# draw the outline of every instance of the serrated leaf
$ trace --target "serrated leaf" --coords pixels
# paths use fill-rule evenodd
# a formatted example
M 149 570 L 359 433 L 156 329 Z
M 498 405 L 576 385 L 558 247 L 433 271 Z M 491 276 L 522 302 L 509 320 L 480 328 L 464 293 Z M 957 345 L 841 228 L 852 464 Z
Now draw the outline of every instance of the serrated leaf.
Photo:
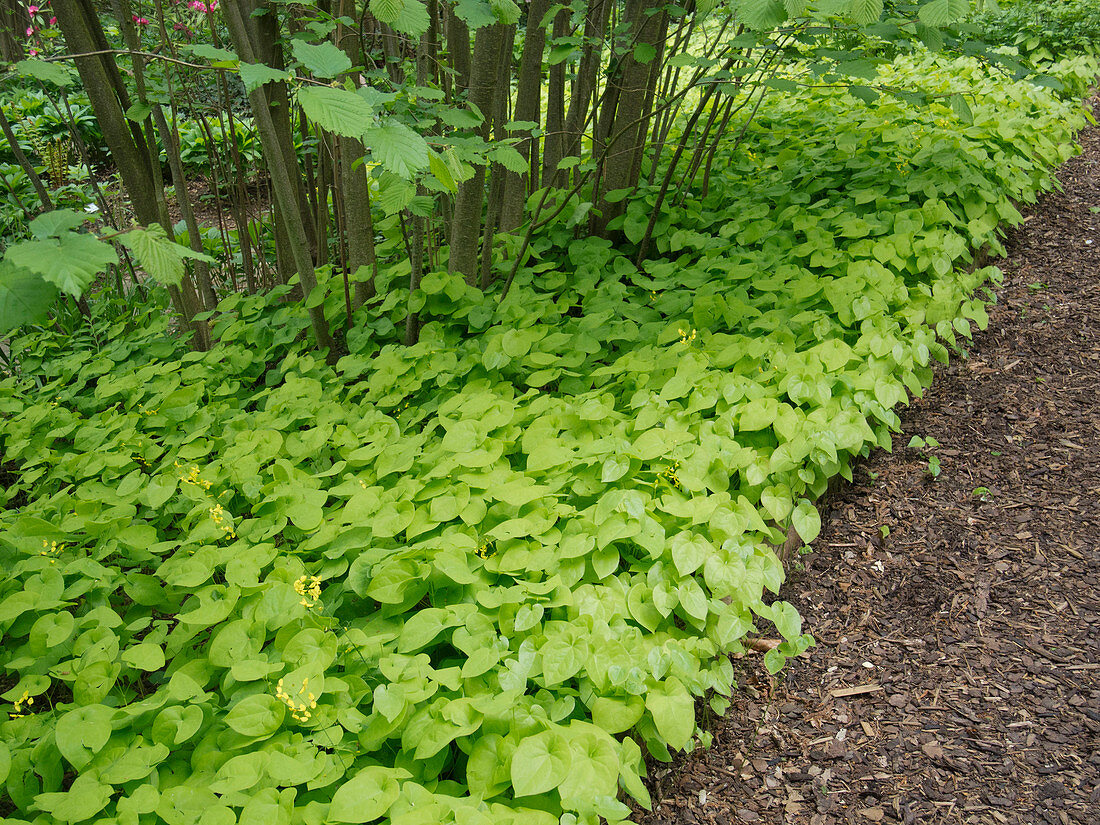
M 125 112 L 125 117 L 135 123 L 142 123 L 149 117 L 152 112 L 152 106 L 145 102 L 139 101 L 132 104 Z
M 64 233 L 81 227 L 88 218 L 87 214 L 68 209 L 60 209 L 44 213 L 31 221 L 28 225 L 28 229 L 34 237 L 41 239 L 51 237 L 56 237 Z
M 106 270 L 108 266 L 119 263 L 114 247 L 92 235 L 65 232 L 54 238 L 26 241 L 10 246 L 4 256 L 13 264 L 35 273 L 73 297 L 80 297 L 97 276 Z
M 379 191 L 376 202 L 386 215 L 393 215 L 407 207 L 415 195 L 415 186 L 412 182 L 386 171 L 379 180 Z
M 58 290 L 54 285 L 45 281 L 39 274 L 14 266 L 5 260 L 0 265 L 0 336 L 25 324 L 36 324 L 45 321 L 49 309 L 57 298 Z
M 883 0 L 851 0 L 848 10 L 848 16 L 855 23 L 862 25 L 877 21 L 881 17 L 884 6 Z
M 429 154 L 429 163 L 431 172 L 436 179 L 447 191 L 452 192 L 457 191 L 457 184 L 451 171 L 444 159 L 432 150 Z
M 494 148 L 490 153 L 490 159 L 498 163 L 509 171 L 518 174 L 522 174 L 526 172 L 528 168 L 528 163 L 518 151 L 513 146 L 503 145 Z
M 213 259 L 179 244 L 168 238 L 167 233 L 161 225 L 155 223 L 147 228 L 134 228 L 118 238 L 134 255 L 139 265 L 160 284 L 167 285 L 178 285 L 185 271 L 184 257 L 192 258 L 212 263 Z
M 23 77 L 28 77 L 49 83 L 62 88 L 72 85 L 74 80 L 72 73 L 63 64 L 34 59 L 26 59 L 17 62 L 14 66 L 16 73 Z
M 374 158 L 387 170 L 401 177 L 409 179 L 429 165 L 427 141 L 409 127 L 395 120 L 385 125 L 369 129 L 363 136 L 364 146 L 370 149 Z
M 951 96 L 950 101 L 950 106 L 960 120 L 967 124 L 973 124 L 973 114 L 965 98 L 962 94 L 957 93 Z
M 370 0 L 369 4 L 369 8 L 372 14 L 381 22 L 391 25 L 395 23 L 404 10 L 405 0 Z
M 251 92 L 270 82 L 284 82 L 289 80 L 291 76 L 289 72 L 274 69 L 263 64 L 253 64 L 241 62 L 239 66 L 240 77 L 247 91 Z
M 640 64 L 649 64 L 656 56 L 656 49 L 652 44 L 646 43 L 639 43 L 634 46 L 632 54 L 635 61 Z
M 461 108 L 447 108 L 439 112 L 438 116 L 441 122 L 456 129 L 475 129 L 483 123 L 484 119 L 480 113 L 469 108 L 463 107 Z
M 749 28 L 757 30 L 768 30 L 776 28 L 786 20 L 786 11 L 780 0 L 743 0 L 738 9 L 739 20 Z
M 332 79 L 352 68 L 352 61 L 345 52 L 331 42 L 324 42 L 317 44 L 311 44 L 301 40 L 294 40 L 291 44 L 291 49 L 296 60 L 300 62 L 304 68 L 316 77 Z
M 306 116 L 315 123 L 330 132 L 346 137 L 360 138 L 373 122 L 373 109 L 364 98 L 355 93 L 345 89 L 326 86 L 306 86 L 299 89 L 296 95 L 298 102 Z
M 959 19 L 969 11 L 970 5 L 970 0 L 930 0 L 919 8 L 918 13 L 919 19 L 926 25 L 933 27 L 941 27 L 949 24 Z
M 453 7 L 457 17 L 467 24 L 468 28 L 472 31 L 496 22 L 496 17 L 490 4 L 484 0 L 458 0 Z
M 489 0 L 489 4 L 498 22 L 507 25 L 513 25 L 517 23 L 522 15 L 518 5 L 512 0 Z
M 405 0 L 402 10 L 392 25 L 395 30 L 413 37 L 419 37 L 429 30 L 430 24 L 430 18 L 426 7 L 422 0 Z
M 215 47 L 208 44 L 196 44 L 185 47 L 185 51 L 195 56 L 210 60 L 214 66 L 221 67 L 226 67 L 235 65 L 239 59 L 236 53 L 227 49 Z

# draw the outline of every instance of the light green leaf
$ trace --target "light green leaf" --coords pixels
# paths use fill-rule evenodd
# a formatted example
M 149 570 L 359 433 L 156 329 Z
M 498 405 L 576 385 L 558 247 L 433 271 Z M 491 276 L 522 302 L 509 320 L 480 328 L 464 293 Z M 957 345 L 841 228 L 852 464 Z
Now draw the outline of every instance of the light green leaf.
M 382 174 L 379 183 L 379 192 L 376 202 L 386 216 L 396 214 L 408 206 L 415 194 L 415 186 L 412 182 L 387 171 Z
M 467 24 L 468 28 L 472 31 L 497 22 L 492 6 L 485 0 L 457 0 L 454 7 L 456 16 Z
M 501 145 L 493 149 L 489 155 L 490 159 L 498 163 L 504 167 L 509 171 L 518 174 L 522 174 L 526 172 L 528 168 L 528 163 L 518 151 L 514 147 L 507 145 Z
M 352 68 L 351 60 L 346 53 L 334 44 L 328 41 L 317 44 L 311 44 L 301 40 L 292 40 L 291 49 L 295 58 L 302 64 L 304 68 L 316 77 L 332 79 Z
M 341 136 L 359 138 L 370 128 L 373 122 L 373 109 L 363 97 L 345 89 L 326 86 L 302 86 L 296 93 L 298 102 L 306 116 L 316 124 L 333 133 Z
M 364 145 L 371 150 L 373 156 L 389 171 L 403 178 L 410 179 L 419 171 L 429 166 L 428 146 L 425 139 L 401 122 L 391 121 L 387 124 L 369 129 L 363 136 Z
M 26 59 L 17 62 L 14 66 L 16 73 L 23 77 L 28 77 L 49 83 L 62 88 L 72 85 L 74 81 L 73 73 L 64 64 L 60 63 L 34 59 Z
M 403 11 L 407 0 L 370 0 L 369 5 L 370 12 L 381 22 L 392 25 L 396 22 Z
M 918 11 L 919 18 L 925 25 L 933 27 L 941 27 L 956 21 L 969 12 L 970 6 L 970 0 L 931 0 L 922 5 Z
M 683 749 L 691 739 L 695 728 L 695 717 L 694 700 L 679 680 L 670 677 L 667 681 L 648 692 L 645 699 L 646 707 L 652 717 L 659 733 L 672 748 L 678 750 Z
M 425 3 L 421 0 L 404 0 L 403 8 L 392 24 L 394 29 L 404 34 L 418 38 L 429 30 L 430 24 L 430 18 Z
M 145 102 L 137 101 L 128 108 L 125 113 L 125 117 L 135 123 L 142 123 L 152 114 L 152 106 Z
M 794 606 L 784 601 L 778 601 L 771 604 L 771 619 L 780 633 L 785 639 L 793 641 L 801 635 L 802 620 Z
M 75 297 L 80 297 L 97 276 L 105 271 L 109 265 L 118 264 L 118 257 L 112 246 L 92 235 L 64 232 L 57 238 L 21 242 L 8 248 L 5 257 L 15 265 L 36 273 L 65 292 Z
M 409 774 L 405 770 L 380 766 L 370 766 L 360 771 L 337 789 L 329 806 L 328 821 L 340 823 L 366 823 L 384 816 L 400 795 L 400 786 L 398 780 L 409 778 Z
M 851 20 L 856 23 L 862 25 L 877 21 L 881 17 L 884 6 L 883 0 L 850 0 L 848 14 Z
M 88 218 L 87 214 L 68 209 L 58 209 L 39 215 L 30 222 L 27 227 L 35 238 L 43 239 L 51 237 L 57 237 L 69 231 L 80 228 Z
M 55 731 L 55 739 L 58 749 L 63 757 L 78 770 L 84 767 L 107 744 L 112 732 L 111 721 L 115 714 L 115 710 L 100 704 L 94 704 L 77 708 L 66 713 L 57 720 Z
M 254 737 L 269 737 L 281 726 L 287 706 L 270 694 L 263 693 L 246 697 L 236 704 L 225 716 L 225 723 L 233 730 L 245 736 Z
M 801 499 L 796 506 L 791 517 L 794 528 L 804 543 L 809 544 L 817 537 L 821 529 L 820 515 L 816 507 L 806 499 Z
M 39 275 L 31 271 L 13 266 L 9 261 L 2 261 L 0 265 L 0 336 L 25 324 L 37 324 L 46 320 L 49 309 L 57 299 L 58 289 L 52 284 L 47 282 Z
M 208 44 L 194 44 L 184 49 L 197 57 L 204 58 L 211 61 L 212 66 L 220 68 L 231 68 L 235 67 L 238 61 L 238 57 L 235 52 L 222 48 L 215 47 Z
M 105 807 L 110 800 L 113 789 L 89 774 L 77 776 L 67 792 L 47 793 L 39 794 L 33 798 L 38 809 L 50 814 L 56 819 L 65 822 L 80 822 L 91 818 Z
M 145 671 L 156 671 L 162 668 L 165 663 L 164 652 L 160 646 L 151 642 L 143 642 L 125 650 L 122 655 L 122 659 L 125 663 Z
M 544 731 L 533 736 L 528 736 L 520 743 L 512 757 L 511 772 L 511 780 L 516 797 L 536 795 L 548 792 L 557 787 L 567 777 L 571 758 L 571 753 L 568 740 L 561 734 L 555 731 Z
M 684 531 L 673 537 L 670 542 L 672 558 L 677 570 L 681 576 L 688 576 L 703 565 L 709 553 L 713 552 L 713 546 L 701 535 Z
M 782 3 L 777 0 L 743 0 L 738 6 L 738 17 L 749 29 L 768 30 L 776 28 L 786 20 L 786 11 Z
M 251 92 L 270 82 L 286 82 L 292 77 L 288 71 L 274 69 L 263 64 L 253 64 L 241 62 L 239 66 L 240 77 L 247 91 Z
M 165 228 L 159 224 L 152 224 L 146 228 L 134 228 L 119 237 L 120 242 L 132 252 L 137 262 L 154 280 L 164 285 L 179 285 L 185 271 L 184 258 L 191 258 L 213 263 L 213 259 L 175 242 L 168 237 Z

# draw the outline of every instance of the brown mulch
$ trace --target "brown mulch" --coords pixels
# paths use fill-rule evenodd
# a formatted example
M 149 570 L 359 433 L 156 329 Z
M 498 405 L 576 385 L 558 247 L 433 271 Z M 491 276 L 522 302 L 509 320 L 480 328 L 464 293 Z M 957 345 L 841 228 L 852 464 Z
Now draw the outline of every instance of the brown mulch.
M 1033 823 L 1096 825 L 1100 822 L 1100 213 L 1100 138 L 1100 128 L 1080 135 L 1085 151 L 1059 171 L 1065 191 L 1044 197 L 1010 241 L 1003 288 L 988 331 L 977 335 L 968 353 L 940 372 L 931 391 L 905 411 L 892 454 L 880 451 L 856 469 L 856 479 L 830 501 L 822 534 L 782 594 L 796 606 L 819 645 L 772 680 L 756 655 L 739 660 L 740 689 L 726 718 L 715 723 L 713 748 L 659 768 L 651 779 L 655 811 L 634 818 L 645 825 L 724 823 L 827 825 L 842 823 Z M 933 479 L 920 452 L 906 447 L 913 435 L 937 438 L 942 473 Z

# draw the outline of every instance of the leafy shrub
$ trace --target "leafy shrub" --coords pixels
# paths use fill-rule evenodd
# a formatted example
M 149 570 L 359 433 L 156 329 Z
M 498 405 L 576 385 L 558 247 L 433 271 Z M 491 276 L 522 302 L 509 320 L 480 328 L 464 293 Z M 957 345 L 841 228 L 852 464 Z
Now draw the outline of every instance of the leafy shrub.
M 232 164 L 232 151 L 227 139 L 234 140 L 243 162 L 250 169 L 258 169 L 262 160 L 258 138 L 250 118 L 234 118 L 232 131 L 227 126 L 224 135 L 216 122 L 210 123 L 215 145 L 212 148 L 206 132 L 198 122 L 193 120 L 183 120 L 179 126 L 181 159 L 185 165 L 201 172 L 209 173 L 212 164 L 219 158 L 226 164 Z
M 985 40 L 992 45 L 1017 47 L 1021 55 L 1035 61 L 1049 61 L 1079 55 L 1095 55 L 1100 41 L 1100 0 L 1040 0 L 990 8 L 972 17 L 971 23 Z
M 905 58 L 888 71 L 887 82 L 968 96 L 966 112 L 887 97 L 868 105 L 838 90 L 771 100 L 745 146 L 719 173 L 709 194 L 661 216 L 660 255 L 640 271 L 604 241 L 572 238 L 567 216 L 537 245 L 542 261 L 521 273 L 503 306 L 444 272 L 428 273 L 412 299 L 426 321 L 418 345 L 391 344 L 407 298 L 389 289 L 361 311 L 347 354 L 331 369 L 299 343 L 309 323 L 301 308 L 259 296 L 225 298 L 214 318 L 215 350 L 187 353 L 154 312 L 136 324 L 98 319 L 86 346 L 41 330 L 12 342 L 25 376 L 0 381 L 5 506 L 0 517 L 2 699 L 13 704 L 0 729 L 0 772 L 14 810 L 39 822 L 123 821 L 360 822 L 585 822 L 626 817 L 619 788 L 646 804 L 641 747 L 661 761 L 698 740 L 696 698 L 723 710 L 735 677 L 726 654 L 768 621 L 785 639 L 765 660 L 772 670 L 811 644 L 793 607 L 775 599 L 784 571 L 770 547 L 790 524 L 809 542 L 820 528 L 811 498 L 899 425 L 893 408 L 929 383 L 932 361 L 987 317 L 974 292 L 995 270 L 968 271 L 971 247 L 999 246 L 998 225 L 1019 220 L 1014 204 L 1051 185 L 1049 169 L 1072 154 L 1071 132 L 1085 121 L 1078 105 L 1030 83 L 1006 84 L 972 62 Z M 621 228 L 636 240 L 652 205 L 631 203 Z M 1058 70 L 1066 79 L 1097 67 L 1081 62 Z

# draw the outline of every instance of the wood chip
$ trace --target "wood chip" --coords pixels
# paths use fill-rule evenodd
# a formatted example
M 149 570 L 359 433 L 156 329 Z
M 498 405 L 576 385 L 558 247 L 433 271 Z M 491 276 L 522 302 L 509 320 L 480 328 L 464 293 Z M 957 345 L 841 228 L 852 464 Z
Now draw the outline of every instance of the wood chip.
M 833 689 L 829 694 L 834 698 L 840 698 L 882 691 L 882 687 L 875 683 L 871 683 L 853 687 Z

